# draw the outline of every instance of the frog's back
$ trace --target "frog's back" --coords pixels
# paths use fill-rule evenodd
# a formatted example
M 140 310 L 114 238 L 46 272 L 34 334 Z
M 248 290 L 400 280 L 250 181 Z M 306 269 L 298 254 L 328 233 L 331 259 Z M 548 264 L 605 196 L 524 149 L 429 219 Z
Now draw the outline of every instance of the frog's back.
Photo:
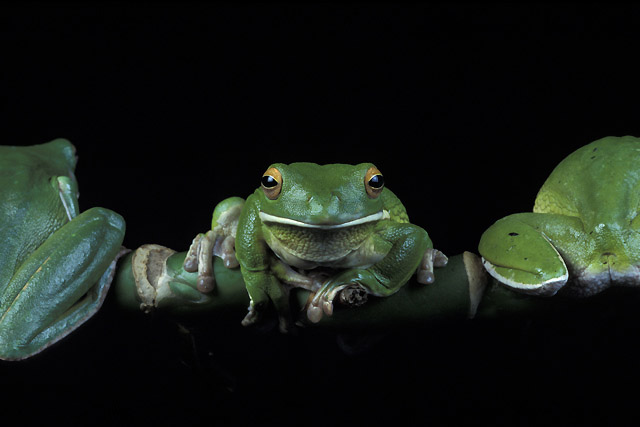
M 76 160 L 75 149 L 71 143 L 64 139 L 57 139 L 44 144 L 28 146 L 0 146 L 0 173 L 7 171 L 32 170 L 36 167 L 51 171 L 60 175 L 66 175 L 75 169 Z
M 536 199 L 534 211 L 561 214 L 580 217 L 587 227 L 599 223 L 628 223 L 634 218 L 640 203 L 640 139 L 630 136 L 623 137 L 607 137 L 593 142 L 577 150 L 565 158 L 553 171 L 542 187 Z
M 57 189 L 51 184 L 51 178 L 59 176 L 72 176 L 75 165 L 75 148 L 66 140 L 58 139 L 45 144 L 24 147 L 0 146 L 0 219 L 0 241 L 0 292 L 21 261 L 37 247 L 54 231 L 68 220 Z

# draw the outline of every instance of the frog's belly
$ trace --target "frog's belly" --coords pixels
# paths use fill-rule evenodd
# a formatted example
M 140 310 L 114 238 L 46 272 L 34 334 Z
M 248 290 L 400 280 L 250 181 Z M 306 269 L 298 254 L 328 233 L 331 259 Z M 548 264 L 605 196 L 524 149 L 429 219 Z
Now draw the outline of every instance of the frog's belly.
M 275 227 L 270 227 L 266 242 L 276 255 L 287 264 L 302 269 L 310 269 L 318 267 L 345 268 L 365 268 L 374 264 L 383 258 L 385 254 L 376 252 L 373 241 L 370 237 L 375 223 L 367 223 L 333 230 L 312 229 L 286 225 L 279 225 Z

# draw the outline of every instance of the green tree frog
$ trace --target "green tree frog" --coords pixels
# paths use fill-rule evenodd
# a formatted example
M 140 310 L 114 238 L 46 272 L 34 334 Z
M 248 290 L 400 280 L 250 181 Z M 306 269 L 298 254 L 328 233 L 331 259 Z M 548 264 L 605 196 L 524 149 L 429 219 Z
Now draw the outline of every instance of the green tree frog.
M 245 200 L 235 197 L 224 200 L 214 208 L 211 231 L 200 234 L 194 239 L 184 263 L 185 270 L 198 273 L 198 290 L 205 292 L 213 290 L 212 254 L 221 257 L 228 268 L 240 267 L 250 299 L 249 312 L 243 320 L 243 325 L 254 324 L 272 300 L 280 319 L 280 330 L 288 329 L 288 292 L 291 287 L 302 287 L 315 294 L 306 312 L 310 320 L 316 322 L 325 314 L 332 315 L 334 298 L 343 290 L 350 287 L 377 296 L 388 296 L 394 293 L 417 272 L 417 281 L 426 284 L 434 281 L 433 267 L 444 266 L 448 258 L 434 248 L 426 230 L 410 223 L 404 205 L 384 184 L 383 176 L 373 164 L 365 163 L 356 165 L 300 163 L 286 164 L 277 163 L 270 166 L 262 177 L 260 187 Z
M 572 296 L 588 296 L 596 294 L 613 285 L 640 286 L 640 168 L 640 139 L 629 136 L 603 138 L 585 146 L 572 153 L 556 167 L 541 188 L 535 201 L 533 212 L 510 215 L 496 222 L 482 236 L 478 246 L 485 268 L 494 278 L 515 290 L 530 294 L 551 296 L 559 292 Z
M 74 174 L 76 159 L 74 147 L 66 140 L 58 139 L 45 144 L 25 147 L 0 146 L 0 241 L 0 358 L 11 360 L 23 359 L 37 353 L 67 335 L 95 313 L 100 307 L 110 285 L 124 236 L 125 223 L 118 214 L 103 208 L 93 208 L 79 214 L 77 198 L 78 190 Z

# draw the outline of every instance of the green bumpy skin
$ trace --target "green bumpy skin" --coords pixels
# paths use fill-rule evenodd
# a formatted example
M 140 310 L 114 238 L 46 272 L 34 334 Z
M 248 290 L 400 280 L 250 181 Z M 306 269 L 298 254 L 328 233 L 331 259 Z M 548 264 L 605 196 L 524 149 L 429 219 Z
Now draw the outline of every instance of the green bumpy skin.
M 446 257 L 432 249 L 432 242 L 424 229 L 409 222 L 405 208 L 397 197 L 383 185 L 382 176 L 373 164 L 365 163 L 357 165 L 300 163 L 286 165 L 278 163 L 270 166 L 263 178 L 263 185 L 244 201 L 238 198 L 227 199 L 215 208 L 212 224 L 213 253 L 222 257 L 228 267 L 239 264 L 251 302 L 249 312 L 243 321 L 245 325 L 255 323 L 271 301 L 280 316 L 281 330 L 288 329 L 289 289 L 293 286 L 311 290 L 315 296 L 308 313 L 311 320 L 318 321 L 323 313 L 332 314 L 333 300 L 339 292 L 350 285 L 377 296 L 390 296 L 408 281 L 412 274 L 422 269 L 432 278 L 430 267 L 444 265 Z M 204 235 L 198 235 L 190 252 L 195 260 L 198 252 L 195 247 L 205 240 Z M 235 237 L 235 254 L 222 248 L 229 245 L 228 235 Z M 195 267 L 185 260 L 185 269 L 192 272 Z M 223 216 L 234 209 L 235 215 Z M 438 264 L 436 252 L 442 256 Z
M 505 285 L 525 293 L 550 296 L 560 291 L 568 296 L 588 296 L 596 294 L 612 286 L 636 286 L 640 285 L 640 169 L 640 139 L 629 136 L 603 138 L 581 148 L 568 156 L 555 168 L 538 193 L 532 213 L 522 213 L 511 215 L 498 221 L 481 236 L 479 251 L 490 274 Z
M 0 359 L 17 360 L 34 355 L 67 335 L 94 314 L 102 304 L 114 273 L 116 259 L 121 250 L 125 227 L 124 220 L 117 214 L 104 208 L 92 208 L 80 214 L 77 201 L 77 184 L 73 173 L 76 162 L 75 149 L 67 140 L 59 139 L 46 144 L 24 147 L 0 146 L 0 241 Z

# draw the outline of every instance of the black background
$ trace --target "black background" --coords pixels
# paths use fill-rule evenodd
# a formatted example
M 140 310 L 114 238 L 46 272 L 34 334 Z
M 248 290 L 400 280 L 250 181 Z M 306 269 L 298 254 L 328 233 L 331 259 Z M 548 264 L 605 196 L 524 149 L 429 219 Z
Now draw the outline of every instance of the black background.
M 372 160 L 383 172 L 388 186 L 402 199 L 413 221 L 427 228 L 436 246 L 449 255 L 475 249 L 480 235 L 493 221 L 510 213 L 530 210 L 538 188 L 559 160 L 582 145 L 607 135 L 640 135 L 640 85 L 637 66 L 640 10 L 636 5 L 564 5 L 279 4 L 179 3 L 14 4 L 0 8 L 0 143 L 26 146 L 65 136 L 77 146 L 81 209 L 100 205 L 121 213 L 127 221 L 126 247 L 154 242 L 185 251 L 195 233 L 206 230 L 216 202 L 230 195 L 248 196 L 270 162 L 354 163 Z M 445 325 L 398 331 L 352 355 L 343 352 L 332 334 L 307 332 L 295 337 L 241 329 L 239 320 L 192 324 L 197 359 L 188 339 L 170 319 L 121 313 L 109 298 L 100 312 L 67 340 L 29 361 L 0 364 L 0 380 L 10 392 L 56 409 L 56 417 L 79 419 L 84 417 L 119 425 L 159 419 L 228 423 L 309 424 L 379 421 L 409 424 L 507 423 L 616 422 L 634 412 L 638 374 L 634 344 L 638 329 L 633 302 L 615 314 L 588 313 L 579 318 Z M 71 382 L 77 392 L 39 395 L 35 390 Z

